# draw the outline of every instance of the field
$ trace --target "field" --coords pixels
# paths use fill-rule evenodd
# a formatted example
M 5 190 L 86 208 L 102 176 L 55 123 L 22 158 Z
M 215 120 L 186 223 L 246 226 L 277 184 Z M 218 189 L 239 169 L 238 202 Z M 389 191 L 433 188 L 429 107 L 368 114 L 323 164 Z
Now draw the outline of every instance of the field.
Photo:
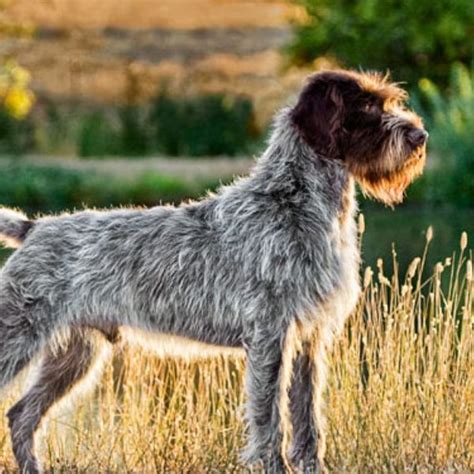
M 327 462 L 330 472 L 471 472 L 474 468 L 473 395 L 472 381 L 474 374 L 473 330 L 474 290 L 472 255 L 468 251 L 467 234 L 462 234 L 459 251 L 436 266 L 430 277 L 423 279 L 426 252 L 412 263 L 405 274 L 399 274 L 395 255 L 392 265 L 395 270 L 393 275 L 384 275 L 384 264 L 380 259 L 376 268 L 365 272 L 361 299 L 332 355 L 327 402 Z M 238 453 L 245 436 L 241 418 L 244 395 L 242 388 L 244 361 L 234 356 L 223 356 L 198 360 L 160 359 L 140 350 L 123 347 L 107 367 L 99 389 L 72 409 L 55 412 L 48 428 L 48 434 L 42 443 L 44 456 L 54 472 L 248 472 L 238 464 Z M 13 469 L 6 424 L 3 418 L 0 424 L 0 466 L 7 472 Z M 0 403 L 0 412 L 4 413 L 19 393 L 15 386 Z M 426 240 L 429 246 L 432 235 L 428 229 Z
M 40 1 L 32 5 L 30 0 L 15 0 L 6 3 L 10 6 L 0 16 L 0 26 L 3 22 L 34 26 L 35 33 L 31 39 L 3 38 L 0 47 L 0 56 L 13 56 L 32 73 L 33 80 L 32 87 L 39 97 L 51 99 L 56 103 L 71 101 L 109 105 L 125 102 L 131 81 L 135 83 L 134 93 L 139 101 L 146 102 L 164 87 L 175 94 L 184 95 L 218 92 L 250 96 L 255 103 L 260 123 L 265 124 L 278 106 L 285 102 L 289 95 L 297 90 L 306 74 L 305 70 L 287 69 L 281 52 L 291 35 L 288 20 L 298 14 L 298 10 L 284 1 L 260 0 L 165 0 L 157 2 L 146 0 L 121 0 L 118 8 L 115 1 L 105 0 L 99 4 L 90 0 Z
M 406 203 L 393 210 L 360 198 L 361 211 L 368 217 L 360 218 L 363 294 L 330 356 L 328 385 L 324 394 L 327 419 L 327 466 L 330 473 L 474 473 L 474 281 L 473 268 L 474 210 L 473 73 L 462 53 L 469 40 L 459 16 L 468 24 L 474 10 L 461 11 L 465 0 L 435 7 L 427 0 L 412 2 L 385 2 L 383 18 L 376 11 L 383 2 L 303 2 L 339 25 L 324 32 L 321 19 L 302 38 L 304 46 L 326 34 L 330 49 L 309 47 L 304 65 L 289 55 L 290 47 L 299 34 L 291 20 L 311 19 L 311 8 L 304 10 L 288 0 L 0 0 L 0 59 L 11 58 L 31 74 L 31 82 L 23 84 L 36 98 L 28 116 L 18 121 L 6 106 L 10 90 L 0 86 L 0 205 L 23 208 L 30 216 L 82 209 L 181 202 L 202 196 L 233 176 L 247 173 L 262 147 L 274 111 L 292 100 L 308 73 L 326 65 L 357 63 L 353 67 L 391 69 L 395 80 L 417 78 L 407 88 L 430 133 L 429 158 L 426 175 L 409 189 Z M 231 354 L 171 357 L 123 342 L 117 345 L 97 388 L 53 409 L 36 442 L 50 473 L 253 473 L 239 463 L 239 453 L 245 442 L 245 357 Z M 24 372 L 0 397 L 0 474 L 16 473 L 5 414 L 20 396 L 33 372 Z M 350 36 L 345 49 L 363 53 L 363 61 L 345 53 L 339 32 Z M 430 79 L 451 67 L 450 77 L 440 87 Z M 411 76 L 397 75 L 396 61 L 406 62 Z M 0 247 L 0 267 L 11 252 Z M 445 58 L 439 50 L 445 44 L 453 55 Z M 403 41 L 405 31 L 415 33 L 414 40 Z M 414 43 L 413 57 L 401 58 Z M 371 62 L 386 39 L 386 50 Z
M 41 0 L 33 4 L 28 0 L 8 0 L 1 2 L 9 5 L 7 16 L 16 20 L 53 27 L 78 28 L 85 27 L 100 28 L 107 26 L 122 28 L 149 28 L 159 26 L 167 28 L 192 29 L 207 27 L 277 26 L 285 24 L 290 16 L 294 16 L 295 9 L 283 0 L 164 0 L 157 2 L 150 0 L 120 0 L 118 7 L 116 0 L 102 0 L 99 4 L 93 0 Z

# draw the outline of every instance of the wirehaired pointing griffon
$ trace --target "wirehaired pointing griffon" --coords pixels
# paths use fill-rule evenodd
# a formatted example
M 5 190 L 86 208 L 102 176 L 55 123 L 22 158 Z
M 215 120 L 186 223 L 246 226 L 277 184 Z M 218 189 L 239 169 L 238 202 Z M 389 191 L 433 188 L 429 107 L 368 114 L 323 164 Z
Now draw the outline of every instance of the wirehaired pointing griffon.
M 405 107 L 406 92 L 377 73 L 330 71 L 311 76 L 293 107 L 283 109 L 276 117 L 270 143 L 248 177 L 242 178 L 199 201 L 172 207 L 87 211 L 30 220 L 19 212 L 0 209 L 0 238 L 19 248 L 7 261 L 0 274 L 0 387 L 5 386 L 39 354 L 38 374 L 25 395 L 8 413 L 13 449 L 22 473 L 41 472 L 34 448 L 34 434 L 51 407 L 95 374 L 123 327 L 161 336 L 185 338 L 214 346 L 244 348 L 247 359 L 246 384 L 248 403 L 246 413 L 248 440 L 242 459 L 251 464 L 257 463 L 268 472 L 318 472 L 323 469 L 324 441 L 321 401 L 326 374 L 326 352 L 356 304 L 359 292 L 359 254 L 355 221 L 354 181 L 358 182 L 364 193 L 390 205 L 401 201 L 406 188 L 423 170 L 427 135 L 419 117 Z

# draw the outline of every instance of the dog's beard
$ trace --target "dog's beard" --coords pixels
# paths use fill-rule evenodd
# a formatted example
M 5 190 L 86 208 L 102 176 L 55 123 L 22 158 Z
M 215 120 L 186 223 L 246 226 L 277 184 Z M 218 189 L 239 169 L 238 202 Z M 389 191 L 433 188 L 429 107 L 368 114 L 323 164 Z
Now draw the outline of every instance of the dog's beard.
M 426 147 L 423 145 L 412 152 L 404 161 L 402 165 L 391 171 L 379 172 L 375 172 L 372 170 L 359 170 L 355 176 L 364 194 L 391 206 L 402 202 L 407 188 L 414 180 L 422 174 L 426 160 Z

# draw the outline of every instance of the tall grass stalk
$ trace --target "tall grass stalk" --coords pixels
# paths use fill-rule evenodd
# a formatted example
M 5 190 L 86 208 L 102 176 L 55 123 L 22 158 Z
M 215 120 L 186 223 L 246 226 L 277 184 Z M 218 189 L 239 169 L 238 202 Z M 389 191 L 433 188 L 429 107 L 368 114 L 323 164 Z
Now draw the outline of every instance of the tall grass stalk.
M 471 254 L 467 249 L 467 237 L 464 233 L 460 250 L 436 266 L 428 279 L 422 279 L 425 258 L 415 260 L 404 275 L 400 275 L 394 250 L 394 275 L 385 275 L 383 262 L 379 260 L 376 271 L 366 270 L 360 303 L 333 352 L 327 397 L 328 441 L 327 463 L 331 472 L 472 472 L 474 465 L 473 401 L 474 397 L 473 305 L 474 285 Z M 42 444 L 46 458 L 54 472 L 247 472 L 238 463 L 238 453 L 244 438 L 241 406 L 245 402 L 242 386 L 245 361 L 234 356 L 223 356 L 201 360 L 159 359 L 143 351 L 124 347 L 107 369 L 100 387 L 93 395 L 78 403 L 74 409 L 54 413 Z M 6 421 L 3 417 L 0 422 L 0 470 L 13 468 Z M 0 412 L 4 413 L 18 395 L 17 386 L 0 402 Z

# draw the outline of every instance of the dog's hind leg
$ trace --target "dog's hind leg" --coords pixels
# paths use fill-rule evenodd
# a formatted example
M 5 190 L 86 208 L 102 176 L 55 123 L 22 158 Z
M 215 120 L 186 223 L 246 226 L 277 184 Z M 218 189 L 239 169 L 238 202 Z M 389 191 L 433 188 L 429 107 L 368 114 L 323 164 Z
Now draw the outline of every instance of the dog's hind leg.
M 0 390 L 13 380 L 18 373 L 39 353 L 52 335 L 53 329 L 46 324 L 42 323 L 41 311 L 37 311 L 36 308 L 28 307 L 28 304 L 21 301 L 7 298 L 0 288 Z
M 78 328 L 71 328 L 68 338 L 54 346 L 48 346 L 38 369 L 38 375 L 35 382 L 19 402 L 12 407 L 8 414 L 13 449 L 21 473 L 35 474 L 41 472 L 40 465 L 34 453 L 34 436 L 42 420 L 52 406 L 72 391 L 76 392 L 79 386 L 90 386 L 107 356 L 111 353 L 111 346 L 101 334 L 90 329 Z

